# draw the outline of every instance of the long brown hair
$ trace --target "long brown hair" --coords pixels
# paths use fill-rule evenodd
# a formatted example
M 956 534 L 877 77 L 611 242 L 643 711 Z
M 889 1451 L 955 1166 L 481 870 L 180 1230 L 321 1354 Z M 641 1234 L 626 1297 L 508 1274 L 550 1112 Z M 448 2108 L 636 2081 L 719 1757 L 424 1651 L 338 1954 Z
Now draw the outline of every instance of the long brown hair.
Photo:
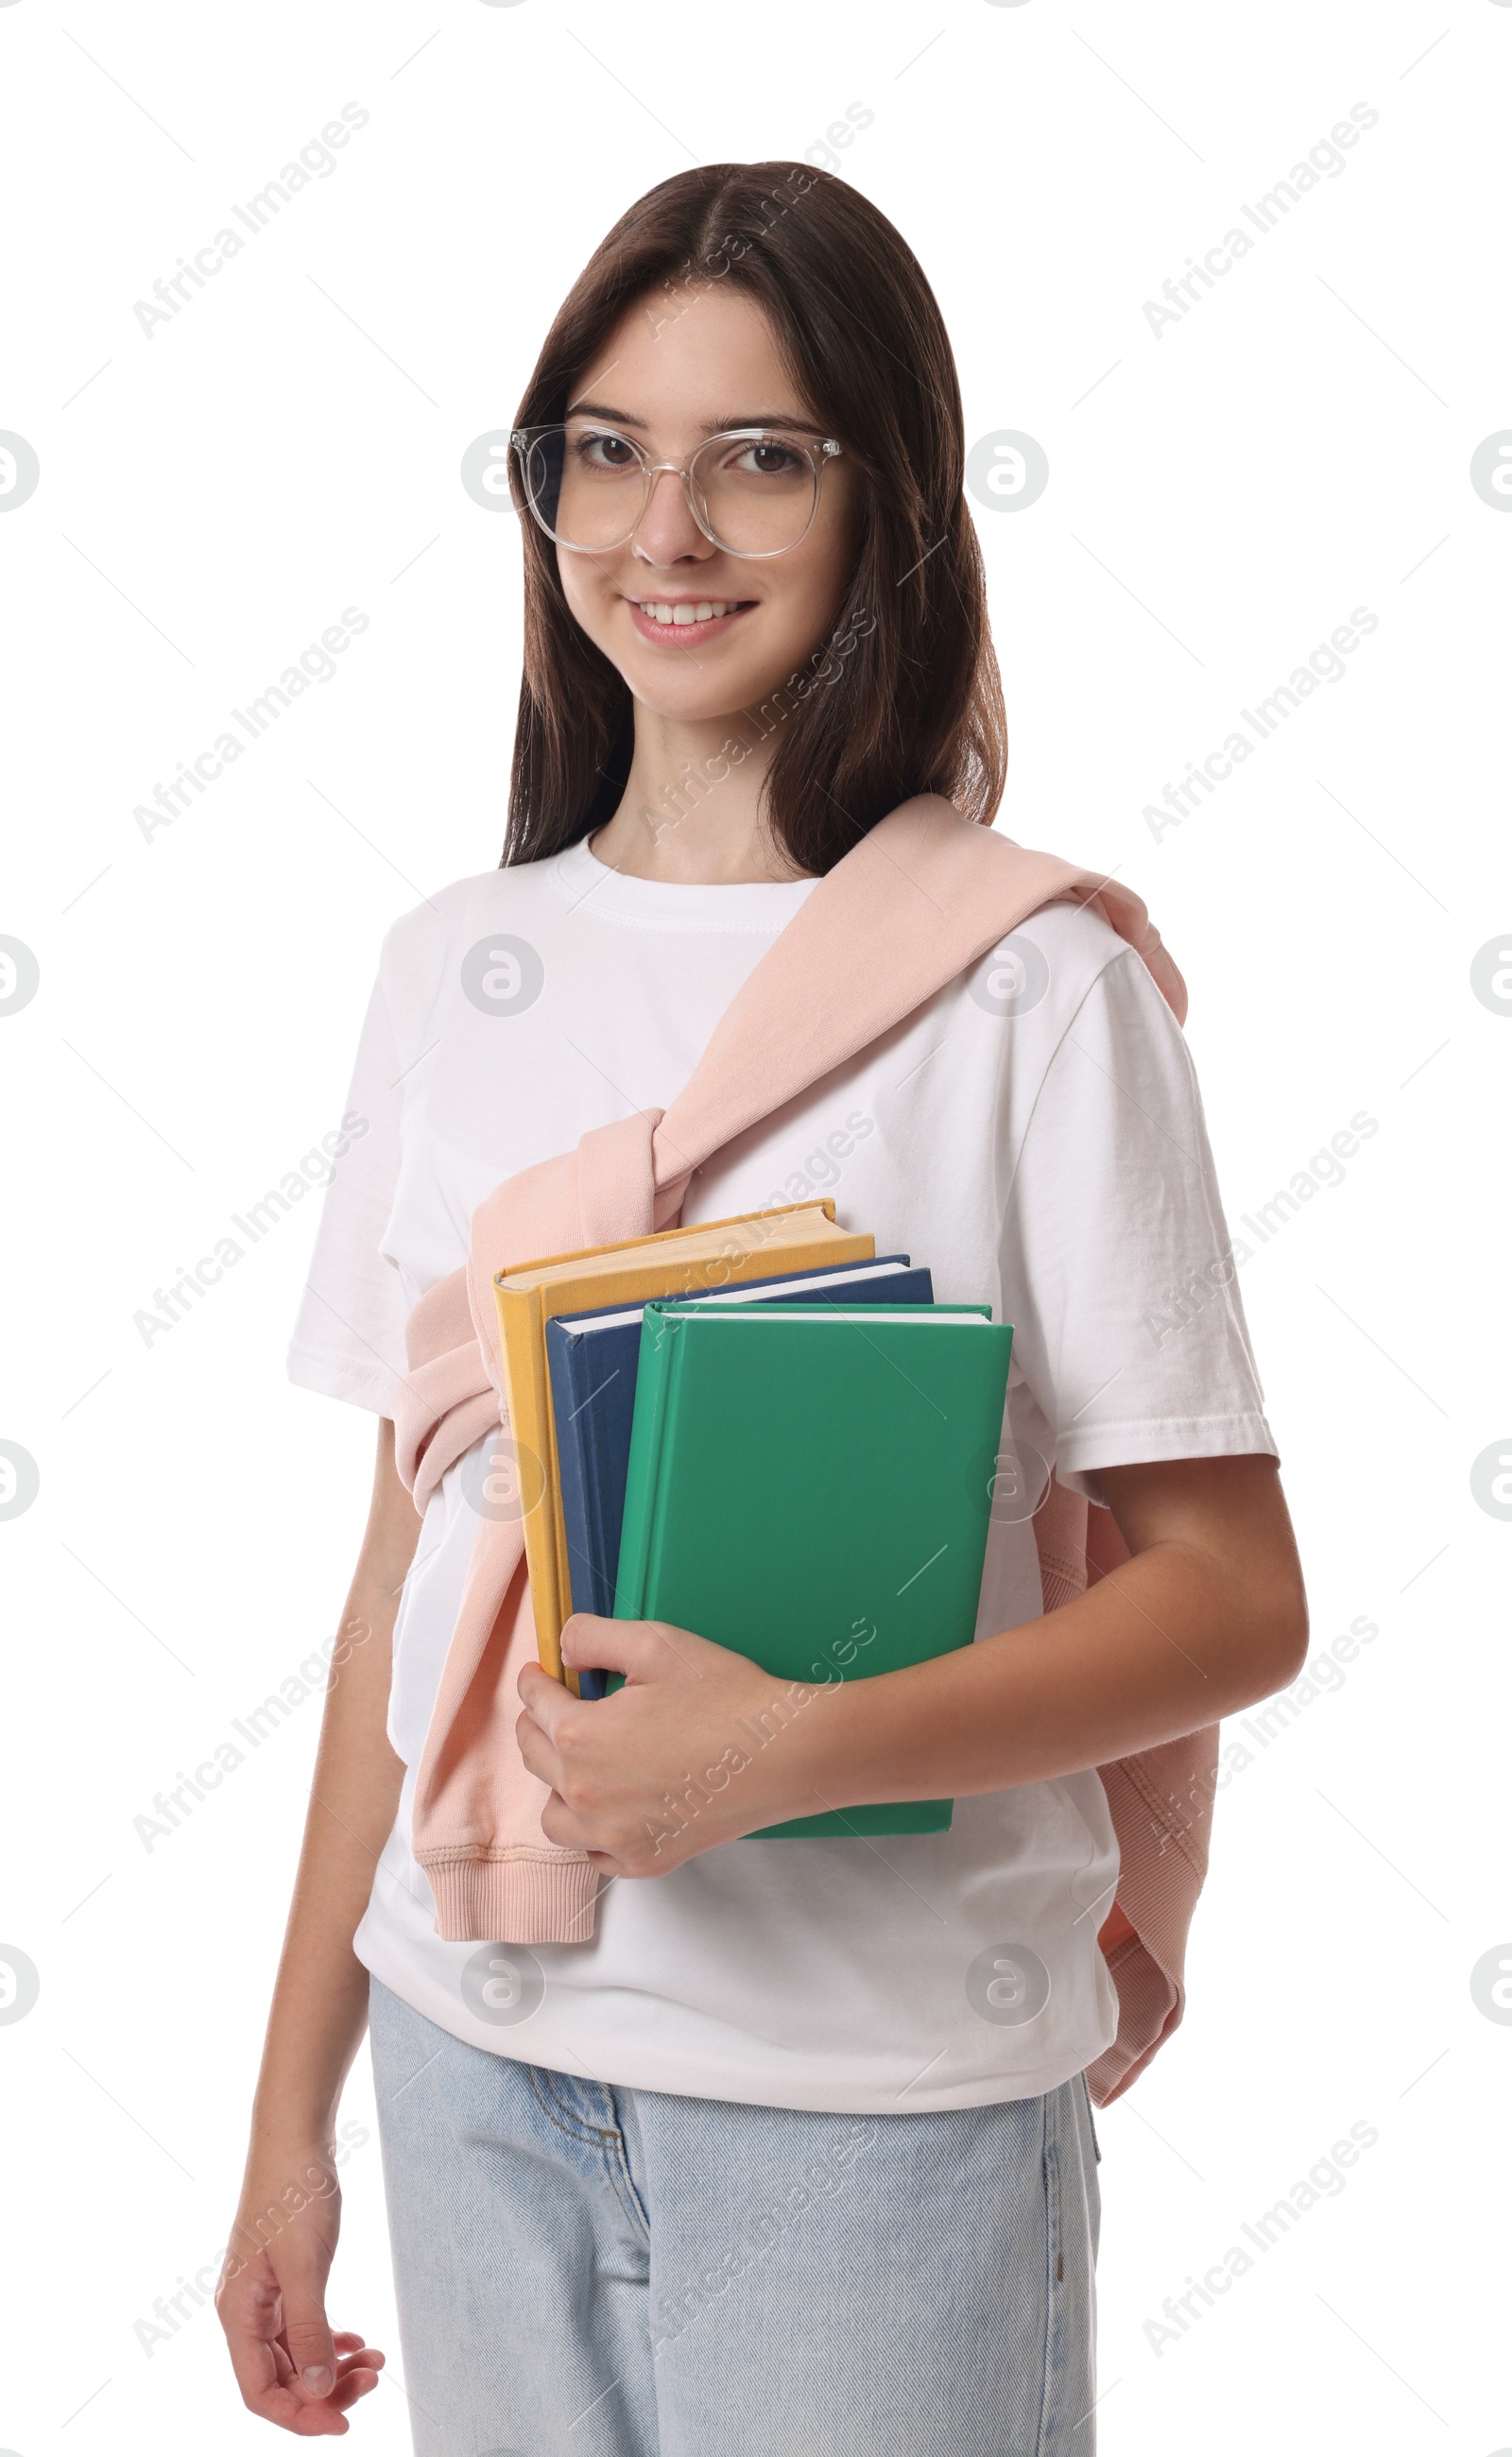
M 796 162 L 700 166 L 665 180 L 633 204 L 597 248 L 557 314 L 517 413 L 519 426 L 560 422 L 574 385 L 628 307 L 644 299 L 651 314 L 676 314 L 679 295 L 725 280 L 761 304 L 810 411 L 860 465 L 859 548 L 849 591 L 817 686 L 809 674 L 774 695 L 783 731 L 767 774 L 762 811 L 771 833 L 802 872 L 821 876 L 892 808 L 921 791 L 943 793 L 971 819 L 989 822 L 1003 793 L 1005 720 L 976 532 L 963 495 L 964 446 L 959 380 L 939 306 L 918 261 L 885 216 L 842 179 Z M 608 823 L 623 795 L 633 745 L 632 702 L 625 682 L 569 612 L 551 543 L 528 514 L 522 518 L 525 553 L 524 666 L 504 864 L 533 861 Z

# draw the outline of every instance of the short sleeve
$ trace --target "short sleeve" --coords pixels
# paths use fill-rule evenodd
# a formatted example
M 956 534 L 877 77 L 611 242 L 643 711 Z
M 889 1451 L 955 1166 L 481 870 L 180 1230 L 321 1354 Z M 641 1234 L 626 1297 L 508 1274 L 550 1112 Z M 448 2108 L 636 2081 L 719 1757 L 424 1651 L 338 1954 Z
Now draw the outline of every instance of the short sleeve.
M 1053 1436 L 1060 1480 L 1094 1502 L 1105 1498 L 1095 1472 L 1102 1467 L 1196 1456 L 1276 1454 L 1238 1292 L 1235 1252 L 1225 1221 L 1195 1075 L 1183 1033 L 1137 954 L 1129 949 L 1102 967 L 1055 1047 L 1022 1143 L 1005 1223 L 1005 1317 L 1015 1325 L 1014 1358 Z
M 381 976 L 368 1003 L 341 1126 L 342 1148 L 325 1189 L 309 1271 L 288 1352 L 287 1371 L 295 1384 L 390 1415 L 393 1387 L 406 1367 L 404 1330 L 407 1310 L 397 1268 L 379 1250 L 391 1214 L 399 1171 L 402 1069 Z

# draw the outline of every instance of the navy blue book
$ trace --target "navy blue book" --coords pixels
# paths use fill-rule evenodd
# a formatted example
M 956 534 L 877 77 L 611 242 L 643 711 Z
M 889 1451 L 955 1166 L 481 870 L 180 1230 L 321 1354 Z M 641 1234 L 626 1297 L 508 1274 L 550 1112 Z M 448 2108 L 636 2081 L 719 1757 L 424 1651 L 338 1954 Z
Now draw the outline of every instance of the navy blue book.
M 549 1319 L 546 1337 L 573 1609 L 612 1619 L 644 1305 L 629 1304 Z M 934 1302 L 931 1272 L 901 1254 L 712 1289 L 676 1302 L 844 1304 L 930 1305 Z M 581 1696 L 603 1696 L 603 1674 L 583 1669 L 578 1676 Z

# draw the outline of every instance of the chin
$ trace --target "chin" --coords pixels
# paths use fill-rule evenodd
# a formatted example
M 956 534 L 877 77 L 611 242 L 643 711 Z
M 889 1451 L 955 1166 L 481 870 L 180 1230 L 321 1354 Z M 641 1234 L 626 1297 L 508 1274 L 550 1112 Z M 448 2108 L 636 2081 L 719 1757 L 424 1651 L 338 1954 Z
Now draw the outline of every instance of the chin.
M 661 653 L 624 653 L 622 644 L 614 644 L 620 652 L 610 657 L 638 704 L 664 718 L 694 722 L 709 720 L 738 710 L 760 692 L 759 680 L 749 671 L 746 662 L 726 661 L 709 650 L 677 658 Z M 607 656 L 611 654 L 606 643 L 599 643 Z
M 622 676 L 638 705 L 664 721 L 691 724 L 735 722 L 749 700 L 738 692 L 723 689 L 714 693 L 681 694 L 668 691 L 666 676 L 641 678 L 622 670 Z

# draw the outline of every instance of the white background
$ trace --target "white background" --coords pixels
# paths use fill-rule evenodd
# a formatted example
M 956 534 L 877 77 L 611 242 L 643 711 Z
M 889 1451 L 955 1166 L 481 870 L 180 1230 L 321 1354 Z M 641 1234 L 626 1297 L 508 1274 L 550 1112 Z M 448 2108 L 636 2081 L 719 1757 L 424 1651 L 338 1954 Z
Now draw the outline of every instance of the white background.
M 1512 8 L 1496 0 L 1279 0 L 1262 11 L 1071 0 L 725 10 L 450 0 L 268 0 L 257 10 L 0 0 L 5 230 L 0 420 L 40 456 L 36 492 L 0 516 L 10 850 L 0 928 L 35 951 L 42 986 L 0 1029 L 6 1062 L 9 1366 L 0 1431 L 38 1462 L 40 1497 L 0 1529 L 7 1585 L 5 1876 L 0 1931 L 41 1973 L 36 2009 L 4 2026 L 7 2359 L 0 2442 L 22 2457 L 271 2446 L 236 2400 L 213 2312 L 185 2298 L 174 2336 L 144 2349 L 135 2326 L 223 2246 L 320 1710 L 313 1700 L 150 1851 L 133 1823 L 334 1629 L 366 1504 L 371 1422 L 283 1383 L 282 1356 L 315 1223 L 314 1196 L 150 1347 L 133 1317 L 335 1125 L 381 932 L 425 891 L 498 859 L 518 671 L 518 537 L 458 483 L 466 445 L 509 420 L 551 312 L 590 248 L 633 196 L 694 160 L 800 156 L 854 103 L 873 114 L 837 166 L 899 222 L 937 289 L 960 359 L 969 437 L 1023 429 L 1048 454 L 1048 488 L 1020 512 L 979 509 L 1013 733 L 1007 831 L 1118 875 L 1143 893 L 1191 984 L 1191 1034 L 1234 1228 L 1364 1108 L 1379 1130 L 1241 1272 L 1323 1647 L 1362 1616 L 1379 1636 L 1229 1784 L 1194 1937 L 1187 2026 L 1103 2128 L 1102 2447 L 1119 2456 L 1190 2444 L 1485 2457 L 1512 2442 L 1503 2346 L 1507 2028 L 1472 2002 L 1471 1968 L 1512 1933 L 1506 1841 L 1504 1614 L 1512 1528 L 1474 1499 L 1471 1462 L 1507 1435 L 1503 1147 L 1510 1017 L 1471 993 L 1471 960 L 1512 922 L 1504 844 L 1507 511 L 1471 487 L 1471 451 L 1512 421 L 1505 264 Z M 390 2373 L 355 2426 L 369 2450 L 408 2447 L 365 2057 L 332 2314 L 389 2350 Z M 351 606 L 370 628 L 189 811 L 147 839 L 132 814 Z M 349 101 L 370 121 L 238 258 L 148 339 L 133 310 Z M 1142 812 L 1361 606 L 1379 626 L 1198 812 L 1157 837 Z M 1158 339 L 1142 309 L 1359 102 L 1379 121 L 1254 250 Z M 1230 2292 L 1157 2350 L 1145 2327 L 1357 2122 L 1379 2141 Z

